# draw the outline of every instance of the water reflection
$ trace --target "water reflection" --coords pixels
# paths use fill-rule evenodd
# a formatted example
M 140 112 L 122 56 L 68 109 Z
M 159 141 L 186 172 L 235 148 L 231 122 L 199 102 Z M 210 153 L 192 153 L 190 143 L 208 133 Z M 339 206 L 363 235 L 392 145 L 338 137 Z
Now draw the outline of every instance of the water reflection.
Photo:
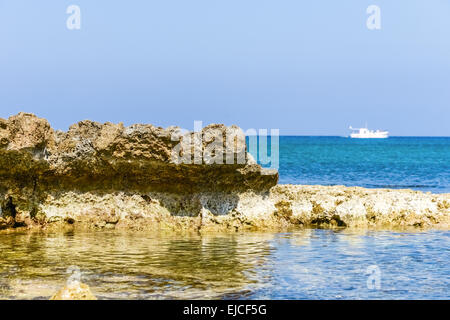
M 307 229 L 286 233 L 258 233 L 206 236 L 161 236 L 139 233 L 100 232 L 96 233 L 10 234 L 0 235 L 0 298 L 47 299 L 63 285 L 68 277 L 67 268 L 74 265 L 81 269 L 83 283 L 88 283 L 96 297 L 107 299 L 286 299 L 431 298 L 449 298 L 449 232 L 433 231 L 421 233 L 366 232 L 319 230 Z M 372 265 L 378 266 L 382 272 L 382 290 L 368 290 L 366 268 Z

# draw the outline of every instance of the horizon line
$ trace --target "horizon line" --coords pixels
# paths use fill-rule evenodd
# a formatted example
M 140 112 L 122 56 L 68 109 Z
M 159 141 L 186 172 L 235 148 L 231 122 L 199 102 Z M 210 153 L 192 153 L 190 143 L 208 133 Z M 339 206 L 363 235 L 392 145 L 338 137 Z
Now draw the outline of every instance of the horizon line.
M 327 137 L 346 138 L 350 138 L 350 136 L 336 135 L 306 135 L 302 134 L 298 135 L 292 134 L 288 134 L 284 135 L 278 135 L 281 137 L 322 137 L 326 138 Z M 450 136 L 440 136 L 436 135 L 436 136 L 416 135 L 398 135 L 394 136 L 389 136 L 388 138 L 384 138 L 384 139 L 395 138 L 450 138 Z M 254 135 L 246 135 L 246 137 L 251 136 L 256 136 Z M 269 133 L 267 136 L 271 136 Z

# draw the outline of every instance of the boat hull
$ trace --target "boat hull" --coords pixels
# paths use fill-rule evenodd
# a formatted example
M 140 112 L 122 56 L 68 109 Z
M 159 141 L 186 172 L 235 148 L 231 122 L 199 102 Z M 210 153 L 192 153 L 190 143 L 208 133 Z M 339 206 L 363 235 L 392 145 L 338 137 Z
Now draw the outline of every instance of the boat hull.
M 382 133 L 378 134 L 363 134 L 355 133 L 350 135 L 351 138 L 366 139 L 384 139 L 388 138 L 388 134 L 386 133 L 387 134 Z

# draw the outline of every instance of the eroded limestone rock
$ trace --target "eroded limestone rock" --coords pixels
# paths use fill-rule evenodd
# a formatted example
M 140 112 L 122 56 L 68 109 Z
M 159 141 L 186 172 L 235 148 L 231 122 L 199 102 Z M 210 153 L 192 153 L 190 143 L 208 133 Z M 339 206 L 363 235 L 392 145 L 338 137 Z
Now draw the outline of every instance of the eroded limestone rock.
M 408 190 L 370 189 L 359 188 L 286 185 L 276 185 L 279 174 L 261 168 L 243 148 L 244 155 L 237 146 L 246 138 L 239 134 L 239 128 L 212 124 L 199 133 L 181 133 L 175 126 L 165 129 L 147 125 L 102 124 L 90 121 L 83 121 L 70 127 L 68 132 L 54 131 L 46 121 L 31 114 L 21 113 L 6 120 L 0 119 L 0 229 L 23 228 L 79 228 L 153 230 L 183 232 L 206 232 L 275 229 L 286 229 L 294 226 L 379 228 L 450 228 L 450 194 L 430 194 Z M 182 156 L 197 152 L 216 158 L 218 150 L 225 150 L 224 164 L 188 163 L 173 161 L 174 152 Z M 195 139 L 207 132 L 208 128 L 224 138 L 211 148 L 211 135 L 196 144 Z M 191 149 L 178 150 L 179 145 L 174 136 L 191 143 Z M 226 164 L 226 156 L 231 154 L 233 159 L 244 159 L 243 163 Z M 226 141 L 227 134 L 231 131 L 235 138 Z
M 32 114 L 20 113 L 5 120 L 0 118 L 0 203 L 2 210 L 2 217 L 12 217 L 19 226 L 48 221 L 49 213 L 39 209 L 46 205 L 46 200 L 59 193 L 76 192 L 110 193 L 119 192 L 129 192 L 135 194 L 145 194 L 149 192 L 169 192 L 175 194 L 188 194 L 207 191 L 214 192 L 255 190 L 260 191 L 268 190 L 277 183 L 279 173 L 259 167 L 247 154 L 245 147 L 245 137 L 240 129 L 234 126 L 214 125 L 207 126 L 199 133 L 183 133 L 176 126 L 165 129 L 149 125 L 138 124 L 126 127 L 122 124 L 100 123 L 89 121 L 82 121 L 71 126 L 67 132 L 54 131 L 45 119 L 41 119 Z M 191 151 L 192 164 L 185 161 Z M 0 229 L 8 225 L 5 221 L 0 221 Z M 231 164 L 225 163 L 230 159 L 237 160 Z M 178 157 L 184 161 L 177 162 Z M 200 154 L 200 162 L 196 156 Z M 214 133 L 218 138 L 214 139 Z

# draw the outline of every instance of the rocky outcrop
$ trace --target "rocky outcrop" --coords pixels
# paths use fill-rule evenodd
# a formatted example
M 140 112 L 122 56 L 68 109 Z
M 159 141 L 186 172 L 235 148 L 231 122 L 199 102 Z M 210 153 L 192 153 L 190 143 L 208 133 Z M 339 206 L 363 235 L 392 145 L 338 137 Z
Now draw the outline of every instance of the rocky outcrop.
M 259 167 L 246 151 L 244 135 L 239 128 L 220 125 L 209 125 L 200 132 L 183 132 L 175 126 L 165 129 L 147 125 L 102 124 L 90 121 L 83 121 L 70 127 L 67 132 L 54 131 L 46 121 L 31 114 L 21 113 L 6 120 L 0 119 L 0 229 L 12 229 L 20 227 L 57 228 L 85 228 L 204 232 L 273 229 L 284 229 L 297 226 L 332 227 L 379 227 L 450 228 L 450 194 L 429 194 L 408 190 L 368 189 L 359 188 L 310 186 L 277 185 L 278 173 Z
M 126 127 L 122 124 L 100 123 L 89 121 L 83 121 L 71 126 L 67 132 L 54 131 L 46 120 L 38 118 L 34 114 L 20 113 L 5 120 L 0 118 L 0 187 L 2 216 L 0 227 L 29 225 L 34 220 L 40 222 L 48 220 L 49 214 L 41 209 L 49 197 L 53 199 L 59 195 L 71 192 L 81 193 L 86 192 L 103 193 L 126 192 L 145 195 L 150 192 L 168 192 L 176 194 L 190 194 L 198 192 L 223 192 L 252 190 L 264 191 L 277 184 L 278 173 L 270 170 L 263 169 L 252 160 L 245 147 L 245 136 L 239 128 L 234 126 L 212 125 L 206 127 L 200 132 L 183 132 L 180 128 L 172 127 L 165 129 L 149 125 L 134 125 Z
M 0 118 L 0 174 L 2 178 L 20 180 L 25 184 L 32 185 L 38 183 L 48 188 L 56 186 L 68 189 L 108 189 L 146 191 L 162 191 L 189 192 L 203 190 L 243 190 L 247 189 L 266 190 L 277 183 L 278 173 L 263 169 L 252 160 L 245 148 L 245 136 L 239 128 L 234 126 L 214 125 L 207 126 L 199 133 L 184 133 L 177 126 L 166 129 L 149 125 L 133 125 L 125 128 L 123 124 L 100 123 L 89 121 L 83 121 L 71 126 L 68 132 L 54 131 L 45 119 L 41 119 L 31 114 L 21 113 L 6 120 Z M 228 155 L 232 158 L 231 163 L 226 163 Z M 222 159 L 212 157 L 221 153 Z M 221 139 L 211 139 L 217 136 Z

